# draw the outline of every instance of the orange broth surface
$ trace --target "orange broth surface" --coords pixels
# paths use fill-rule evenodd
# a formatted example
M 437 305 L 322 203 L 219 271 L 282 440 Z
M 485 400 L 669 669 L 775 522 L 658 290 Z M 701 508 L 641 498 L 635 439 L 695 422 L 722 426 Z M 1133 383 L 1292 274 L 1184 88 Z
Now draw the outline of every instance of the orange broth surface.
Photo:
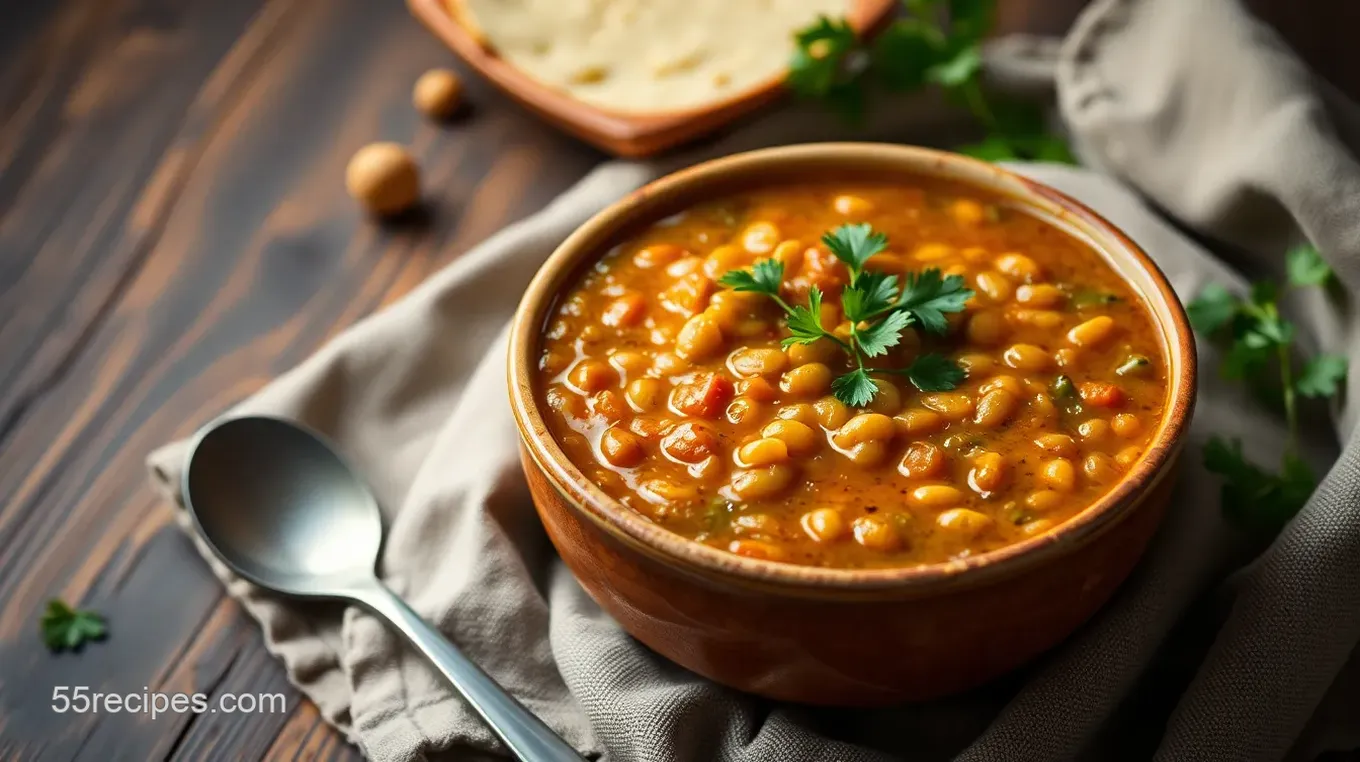
M 1145 304 L 1099 255 L 1070 235 L 1005 201 L 942 183 L 894 184 L 825 181 L 769 187 L 714 200 L 654 224 L 611 250 L 580 276 L 551 312 L 542 345 L 537 385 L 550 429 L 571 461 L 598 486 L 633 511 L 684 537 L 741 555 L 798 564 L 851 568 L 911 566 L 960 558 L 1019 542 L 1071 518 L 1106 493 L 1141 454 L 1162 418 L 1168 388 L 1163 345 Z M 921 392 L 902 374 L 877 374 L 878 393 L 865 409 L 850 409 L 831 395 L 830 381 L 854 367 L 849 355 L 831 341 L 781 347 L 789 333 L 782 310 L 766 295 L 733 292 L 716 283 L 725 272 L 774 256 L 784 262 L 783 298 L 803 305 L 813 284 L 825 294 L 821 324 L 844 334 L 839 295 L 849 273 L 819 239 L 844 223 L 865 223 L 888 236 L 888 245 L 867 267 L 903 276 L 931 267 L 962 276 L 975 294 L 942 337 L 911 330 L 873 368 L 903 368 L 924 351 L 955 358 L 968 375 L 952 392 Z

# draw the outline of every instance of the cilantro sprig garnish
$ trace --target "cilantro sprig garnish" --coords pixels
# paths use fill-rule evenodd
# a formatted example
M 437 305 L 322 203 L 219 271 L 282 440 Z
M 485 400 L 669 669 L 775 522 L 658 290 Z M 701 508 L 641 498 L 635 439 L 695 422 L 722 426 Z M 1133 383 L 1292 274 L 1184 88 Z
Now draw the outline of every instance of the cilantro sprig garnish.
M 1281 316 L 1279 309 L 1280 288 L 1270 281 L 1256 282 L 1244 299 L 1217 284 L 1207 285 L 1186 309 L 1195 330 L 1220 342 L 1227 349 L 1219 369 L 1225 377 L 1244 381 L 1265 403 L 1282 408 L 1287 426 L 1286 446 L 1278 474 L 1249 461 L 1242 452 L 1241 441 L 1212 437 L 1202 450 L 1206 469 L 1223 477 L 1221 499 L 1225 514 L 1250 530 L 1267 534 L 1278 530 L 1301 509 L 1317 486 L 1317 478 L 1298 454 L 1299 398 L 1328 398 L 1339 394 L 1349 366 L 1344 356 L 1323 353 L 1310 358 L 1296 371 L 1293 357 L 1295 326 Z M 1287 289 L 1326 286 L 1333 276 L 1329 266 L 1314 247 L 1302 244 L 1287 252 Z
M 89 641 L 101 640 L 106 636 L 107 628 L 103 617 L 92 611 L 75 609 L 61 600 L 54 599 L 49 602 L 40 622 L 43 640 L 50 651 L 57 652 L 65 649 L 76 650 Z
M 850 278 L 840 294 L 840 308 L 849 326 L 846 337 L 828 330 L 820 323 L 824 294 L 815 286 L 808 290 L 806 305 L 790 305 L 781 294 L 784 272 L 782 262 L 771 258 L 759 261 L 750 268 L 730 271 L 719 278 L 719 284 L 737 291 L 765 294 L 778 304 L 785 313 L 789 335 L 782 340 L 783 345 L 808 344 L 825 339 L 837 344 L 855 363 L 854 369 L 832 380 L 832 394 L 848 406 L 864 407 L 876 396 L 878 389 L 871 373 L 903 375 L 921 391 L 947 391 L 957 387 L 966 374 L 954 361 L 932 352 L 919 355 L 905 368 L 867 367 L 866 360 L 885 356 L 902 341 L 903 332 L 916 327 L 928 334 L 941 335 L 949 329 L 945 314 L 961 312 L 973 294 L 958 275 L 943 276 L 937 268 L 909 274 L 900 287 L 897 276 L 864 269 L 869 259 L 887 248 L 887 237 L 867 224 L 845 224 L 823 235 L 822 243 L 847 269 Z
M 1048 131 L 1041 108 L 988 94 L 981 85 L 982 43 L 993 22 L 995 0 L 903 0 L 904 12 L 872 40 L 861 39 L 845 20 L 823 17 L 795 34 L 795 49 L 789 64 L 787 83 L 795 94 L 820 103 L 856 122 L 863 118 L 872 90 L 911 92 L 930 86 L 937 86 L 952 100 L 966 107 L 986 131 L 983 140 L 956 150 L 990 161 L 1018 159 L 1076 163 L 1064 139 Z

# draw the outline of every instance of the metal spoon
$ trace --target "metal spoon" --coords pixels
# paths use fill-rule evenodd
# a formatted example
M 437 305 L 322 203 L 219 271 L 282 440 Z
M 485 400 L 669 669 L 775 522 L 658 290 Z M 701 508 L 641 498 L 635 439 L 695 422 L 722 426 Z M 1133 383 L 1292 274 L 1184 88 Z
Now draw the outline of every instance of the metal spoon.
M 514 755 L 523 760 L 584 760 L 567 743 L 507 693 L 467 657 L 377 579 L 374 570 L 382 540 L 382 525 L 377 501 L 367 487 L 322 438 L 288 421 L 265 417 L 242 417 L 217 421 L 198 432 L 188 455 L 182 486 L 184 502 L 204 538 L 227 567 L 260 586 L 288 595 L 347 600 L 358 603 L 385 619 L 434 664 Z

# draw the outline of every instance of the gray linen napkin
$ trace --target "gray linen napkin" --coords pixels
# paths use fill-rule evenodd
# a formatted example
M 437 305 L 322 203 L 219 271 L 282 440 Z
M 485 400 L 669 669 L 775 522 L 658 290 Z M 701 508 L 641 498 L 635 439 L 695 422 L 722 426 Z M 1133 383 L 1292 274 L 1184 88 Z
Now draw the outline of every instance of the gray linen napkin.
M 1360 446 L 1352 443 L 1306 510 L 1267 552 L 1213 596 L 1227 618 L 1206 658 L 1189 647 L 1189 686 L 1160 687 L 1165 653 L 1177 653 L 1188 609 L 1246 557 L 1236 535 L 1219 518 L 1216 481 L 1198 466 L 1197 448 L 1210 433 L 1242 436 L 1255 459 L 1278 461 L 1283 427 L 1213 375 L 1211 348 L 1174 508 L 1135 575 L 1097 619 L 1032 669 L 960 698 L 871 712 L 815 710 L 760 701 L 709 683 L 661 659 L 631 639 L 588 598 L 550 550 L 521 481 L 504 385 L 504 327 L 519 295 L 541 260 L 579 223 L 620 196 L 673 167 L 755 146 L 844 136 L 843 127 L 818 116 L 783 111 L 693 156 L 602 166 L 541 212 L 495 235 L 389 308 L 352 327 L 309 360 L 233 410 L 295 417 L 332 438 L 373 483 L 390 526 L 380 570 L 392 586 L 577 748 L 615 760 L 792 760 L 1148 758 L 1162 738 L 1159 756 L 1168 760 L 1279 759 L 1297 740 L 1299 757 L 1357 740 L 1334 734 L 1357 684 L 1337 677 L 1360 633 Z M 1324 93 L 1279 42 L 1228 0 L 1103 0 L 1090 7 L 1061 52 L 1057 81 L 1063 113 L 1091 163 L 1119 176 L 1198 229 L 1251 249 L 1256 267 L 1278 269 L 1281 248 L 1301 227 L 1327 254 L 1350 292 L 1360 286 L 1360 171 L 1341 136 L 1360 137 L 1355 111 Z M 209 563 L 264 630 L 267 647 L 285 661 L 290 679 L 374 760 L 413 760 L 494 750 L 491 737 L 431 671 L 380 624 L 359 609 L 278 600 L 230 574 L 198 543 Z M 1241 290 L 1244 280 L 1170 225 L 1116 180 L 1085 170 L 1032 164 L 1015 168 L 1082 199 L 1123 227 L 1155 257 L 1185 299 L 1211 280 Z M 923 140 L 944 123 L 938 106 L 922 101 L 883 117 L 857 138 Z M 1296 305 L 1318 345 L 1356 354 L 1350 317 L 1334 305 Z M 1045 72 L 1042 43 L 1006 41 L 988 59 L 1006 81 Z M 153 480 L 176 503 L 182 442 L 151 454 Z M 1325 429 L 1310 439 L 1319 467 L 1331 460 Z M 1199 627 L 1212 638 L 1217 617 Z

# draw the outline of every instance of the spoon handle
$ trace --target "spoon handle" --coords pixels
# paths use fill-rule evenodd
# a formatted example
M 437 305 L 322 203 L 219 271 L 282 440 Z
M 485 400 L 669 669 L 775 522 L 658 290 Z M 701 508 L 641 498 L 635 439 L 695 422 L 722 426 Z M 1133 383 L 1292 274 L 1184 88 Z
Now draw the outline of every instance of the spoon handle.
M 586 762 L 581 756 L 550 728 L 517 701 L 437 630 L 423 619 L 385 585 L 375 580 L 372 585 L 352 592 L 354 599 L 391 623 L 422 653 L 427 657 L 518 759 L 534 762 Z

